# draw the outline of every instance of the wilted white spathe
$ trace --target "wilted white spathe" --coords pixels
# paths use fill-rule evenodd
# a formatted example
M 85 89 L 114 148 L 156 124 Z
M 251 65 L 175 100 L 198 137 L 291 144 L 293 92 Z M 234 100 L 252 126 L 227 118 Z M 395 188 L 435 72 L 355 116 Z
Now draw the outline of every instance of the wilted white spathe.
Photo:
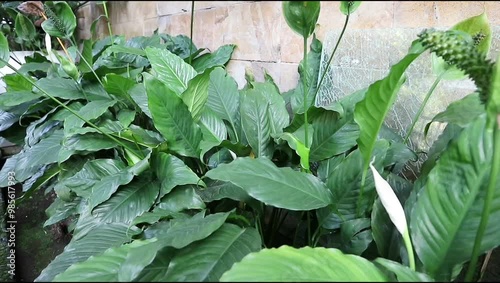
M 369 165 L 373 174 L 376 190 L 383 205 L 389 216 L 391 220 L 394 224 L 397 230 L 403 235 L 407 232 L 407 224 L 404 211 L 402 206 L 392 188 L 386 180 L 382 178 L 378 172 L 374 167 L 372 161 Z
M 45 35 L 45 42 L 46 48 L 48 55 L 48 59 L 52 62 L 57 62 L 57 58 L 55 56 L 52 52 L 51 42 L 51 38 L 49 34 L 47 32 Z

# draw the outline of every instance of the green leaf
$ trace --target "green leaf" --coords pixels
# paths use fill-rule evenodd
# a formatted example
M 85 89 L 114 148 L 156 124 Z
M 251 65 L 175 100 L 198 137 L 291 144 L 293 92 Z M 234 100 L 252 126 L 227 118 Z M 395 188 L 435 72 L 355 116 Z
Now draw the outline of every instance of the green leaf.
M 182 93 L 181 97 L 183 101 L 188 107 L 188 109 L 192 116 L 194 121 L 197 122 L 202 114 L 205 104 L 208 98 L 208 89 L 210 77 L 211 70 L 208 70 L 203 73 L 196 76 L 188 82 L 188 86 L 186 90 Z
M 289 115 L 285 105 L 285 102 L 283 98 L 280 94 L 278 87 L 271 81 L 264 83 L 252 83 L 252 91 L 260 92 L 262 97 L 269 102 L 268 114 L 267 114 L 270 124 L 271 130 L 271 134 L 280 134 L 284 131 L 282 130 L 289 125 Z
M 311 161 L 318 161 L 330 158 L 333 156 L 347 151 L 356 145 L 356 140 L 359 136 L 359 126 L 351 120 L 342 119 L 338 119 L 338 114 L 331 111 L 327 111 L 318 116 L 312 123 L 314 130 L 313 135 L 313 139 L 310 150 Z
M 150 254 L 144 249 L 154 248 L 154 245 L 148 245 L 155 242 L 152 240 L 136 240 L 131 243 L 117 247 L 109 248 L 101 254 L 89 257 L 86 261 L 74 264 L 65 271 L 54 278 L 53 282 L 67 282 L 71 281 L 86 282 L 94 282 L 98 281 L 103 282 L 126 281 L 130 281 L 133 279 L 128 276 L 124 276 L 127 271 L 120 272 L 122 266 L 125 262 L 129 254 L 133 252 L 133 250 L 141 250 L 142 253 L 137 255 L 141 255 Z M 150 263 L 144 260 L 138 263 L 143 265 L 135 266 L 141 269 Z M 153 257 L 149 260 L 152 261 Z
M 155 78 L 149 76 L 145 81 L 145 86 L 148 97 L 148 102 L 155 126 L 167 141 L 170 150 L 174 151 L 183 156 L 198 157 L 200 151 L 199 146 L 202 136 L 198 125 L 195 124 L 187 107 L 178 96 L 163 83 Z
M 115 141 L 110 139 L 102 134 L 95 132 L 96 133 L 91 132 L 83 134 L 76 134 L 68 138 L 64 143 L 65 149 L 75 151 L 85 151 L 94 152 L 102 150 L 114 148 L 118 146 L 118 143 Z M 95 130 L 92 128 L 81 128 L 84 129 L 90 129 Z
M 301 128 L 297 129 L 294 133 L 290 133 L 286 132 L 278 136 L 278 138 L 287 141 L 288 145 L 299 155 L 301 167 L 305 169 L 305 170 L 309 170 L 309 163 L 310 149 L 304 145 L 305 135 L 305 128 L 303 125 Z M 308 144 L 312 142 L 313 135 L 309 135 L 308 138 Z M 311 134 L 312 134 L 314 130 L 312 128 Z
M 9 48 L 8 41 L 4 34 L 2 33 L 0 33 L 0 60 L 1 58 L 0 64 L 0 68 L 3 68 L 9 61 L 10 57 L 10 53 Z
M 54 200 L 54 202 L 46 209 L 46 213 L 49 218 L 44 222 L 43 227 L 49 226 L 65 219 L 72 215 L 77 213 L 78 206 L 82 200 L 81 198 L 77 197 L 72 201 L 66 202 L 59 197 Z
M 17 106 L 23 103 L 29 102 L 36 99 L 41 97 L 41 94 L 37 93 L 34 93 L 30 91 L 11 91 L 9 92 L 5 92 L 0 95 L 0 109 L 4 110 L 5 111 L 9 111 L 12 107 Z
M 43 22 L 41 26 L 42 26 L 43 30 L 51 36 L 69 39 L 73 36 L 74 31 L 77 25 L 76 18 L 70 6 L 64 1 L 60 1 L 56 2 L 49 2 L 44 5 L 46 16 L 47 14 L 48 19 Z
M 160 209 L 155 209 L 154 211 L 150 212 L 146 212 L 139 216 L 135 218 L 131 224 L 129 225 L 135 225 L 145 223 L 152 224 L 160 221 L 161 219 L 169 217 L 173 215 L 175 215 L 175 213 L 166 210 Z
M 341 13 L 345 15 L 349 15 L 355 12 L 360 5 L 362 1 L 341 1 L 340 9 Z
M 221 228 L 204 240 L 194 243 L 178 252 L 172 259 L 164 278 L 160 281 L 176 282 L 185 281 L 195 281 L 200 282 L 204 281 L 215 282 L 219 280 L 223 273 L 230 269 L 233 264 L 239 261 L 248 254 L 260 250 L 261 242 L 258 232 L 253 228 L 247 228 L 243 229 L 233 224 L 224 224 Z
M 136 55 L 141 56 L 146 56 L 146 52 L 143 50 L 139 48 L 137 48 L 121 45 L 115 45 L 108 47 L 106 50 L 106 52 L 113 53 L 124 53 Z
M 88 121 L 92 121 L 94 119 L 98 118 L 102 115 L 107 112 L 109 107 L 111 107 L 118 102 L 115 100 L 110 100 L 97 100 L 89 102 L 77 111 L 74 111 L 81 117 Z M 71 115 L 64 120 L 64 128 L 66 137 L 71 136 L 75 129 L 81 128 L 85 123 L 82 119 L 74 115 Z
M 3 75 L 3 81 L 5 82 L 6 88 L 8 92 L 17 91 L 31 91 L 33 87 L 31 83 L 23 76 L 19 74 L 14 73 L 14 74 Z M 6 93 L 2 94 L 3 95 Z
M 175 55 L 168 50 L 151 47 L 147 47 L 145 50 L 148 58 L 150 60 L 152 68 L 155 74 L 156 78 L 162 82 L 178 96 L 188 88 L 188 82 L 197 75 L 196 71 L 188 64 L 184 62 L 181 58 Z
M 231 44 L 227 44 L 218 48 L 215 52 L 211 53 L 204 54 L 193 60 L 192 65 L 197 72 L 200 73 L 204 72 L 207 69 L 217 66 L 224 66 L 231 58 L 233 52 L 236 46 L 237 45 Z
M 203 183 L 199 178 L 189 167 L 185 165 L 183 161 L 176 157 L 170 154 L 159 152 L 158 154 L 153 156 L 152 165 L 152 169 L 155 171 L 156 175 L 161 183 L 160 198 L 169 193 L 170 193 L 173 188 L 179 185 L 198 184 L 198 182 Z
M 282 6 L 283 13 L 287 24 L 292 30 L 300 35 L 305 38 L 308 38 L 313 32 L 316 27 L 320 12 L 320 1 L 283 1 Z
M 35 83 L 46 92 L 55 97 L 65 99 L 71 100 L 82 99 L 86 99 L 85 95 L 82 92 L 78 87 L 76 83 L 72 79 L 56 78 L 42 78 Z M 89 95 L 88 98 L 92 98 Z
M 244 92 L 244 94 L 241 98 L 240 110 L 241 120 L 241 124 L 249 144 L 251 147 L 256 157 L 263 157 L 272 158 L 273 149 L 271 141 L 271 123 L 268 115 L 269 107 L 269 103 L 261 92 L 250 89 Z
M 142 84 L 136 84 L 135 86 L 130 89 L 128 93 L 133 100 L 139 107 L 142 111 L 145 114 L 150 118 L 152 118 L 152 115 L 149 109 L 148 102 L 148 95 L 147 97 L 145 86 Z
M 444 111 L 439 113 L 425 126 L 424 133 L 426 136 L 430 127 L 433 122 L 440 122 L 457 124 L 461 127 L 465 127 L 474 120 L 481 114 L 484 113 L 484 106 L 481 102 L 478 93 L 472 93 L 461 99 L 450 103 Z
M 225 70 L 217 67 L 210 74 L 210 82 L 208 90 L 208 97 L 206 105 L 209 108 L 220 118 L 228 122 L 232 130 L 236 136 L 236 142 L 240 141 L 238 133 L 240 129 L 236 127 L 239 123 L 239 118 L 240 100 L 237 83 L 231 76 L 229 76 Z
M 218 167 L 207 172 L 205 176 L 213 179 L 227 181 L 231 182 L 240 187 L 253 197 L 258 200 L 272 206 L 294 210 L 310 210 L 326 206 L 333 201 L 332 195 L 322 182 L 313 175 L 302 172 L 295 171 L 290 168 L 279 168 L 270 160 L 263 158 L 239 158 L 228 164 L 221 164 Z
M 93 43 L 91 39 L 85 39 L 84 41 L 83 39 L 82 57 L 79 62 L 78 65 L 79 70 L 84 73 L 92 72 L 92 67 L 94 62 L 92 54 L 92 43 Z M 84 62 L 86 61 L 87 63 Z
M 360 135 L 357 141 L 358 145 L 363 157 L 364 165 L 364 170 L 367 170 L 379 131 L 382 127 L 383 123 L 397 96 L 398 90 L 404 82 L 404 73 L 407 68 L 424 50 L 419 42 L 415 41 L 406 56 L 396 64 L 392 66 L 388 75 L 384 78 L 370 85 L 366 93 L 365 98 L 356 104 L 354 112 L 354 120 L 359 125 L 360 131 Z
M 211 181 L 207 181 L 207 188 L 200 188 L 195 191 L 198 193 L 205 203 L 209 203 L 210 202 L 227 198 L 238 201 L 248 202 L 252 200 L 252 199 L 244 190 L 237 186 L 229 182 L 215 181 L 209 180 Z
M 341 246 L 340 248 L 344 253 L 360 255 L 366 250 L 373 239 L 371 234 L 370 225 L 370 218 L 360 218 L 343 222 L 340 227 L 341 233 Z
M 426 274 L 413 271 L 408 267 L 396 262 L 388 260 L 384 258 L 376 258 L 373 262 L 376 266 L 383 270 L 385 269 L 389 272 L 394 273 L 395 277 L 392 281 L 403 282 L 433 282 L 434 280 Z
M 144 178 L 140 178 L 119 189 L 111 198 L 93 209 L 92 214 L 98 221 L 98 223 L 105 223 L 120 222 L 129 224 L 137 217 L 150 209 L 158 195 L 159 190 L 159 186 L 157 182 L 148 181 Z
M 314 97 L 317 87 L 319 74 L 320 70 L 322 53 L 322 43 L 317 39 L 315 34 L 314 34 L 307 57 L 307 69 L 304 65 L 304 60 L 300 61 L 298 70 L 300 75 L 300 79 L 297 87 L 290 98 L 290 103 L 294 114 L 304 114 L 304 92 L 306 92 L 306 106 L 309 110 L 311 105 L 320 105 L 321 101 L 321 96 Z M 304 81 L 307 81 L 307 89 L 304 91 Z
M 108 93 L 116 95 L 120 97 L 126 97 L 129 92 L 136 84 L 134 80 L 112 73 L 108 74 L 107 73 L 103 80 L 103 84 L 104 88 Z
M 372 263 L 361 257 L 353 255 L 346 255 L 336 249 L 316 248 L 306 247 L 298 249 L 287 246 L 282 246 L 278 248 L 268 249 L 264 249 L 259 252 L 250 254 L 246 256 L 239 262 L 235 263 L 231 269 L 223 274 L 220 281 L 225 282 L 267 282 L 271 281 L 292 282 L 300 282 L 323 281 L 327 282 L 340 281 L 348 282 L 367 281 L 374 282 L 387 281 L 386 276 Z
M 448 280 L 454 266 L 465 262 L 470 259 L 477 231 L 482 214 L 485 196 L 492 164 L 492 130 L 486 127 L 485 114 L 481 116 L 463 130 L 458 139 L 449 146 L 429 173 L 424 186 L 420 189 L 410 217 L 410 230 L 416 253 L 424 265 L 427 274 L 439 280 Z M 499 245 L 500 233 L 498 229 L 500 216 L 500 191 L 496 191 L 491 208 L 489 221 L 480 247 L 480 254 Z
M 226 126 L 222 120 L 210 109 L 206 108 L 203 112 L 200 119 L 199 123 L 201 130 L 203 138 L 200 144 L 201 151 L 200 158 L 203 161 L 204 154 L 215 146 L 219 145 L 226 139 L 228 134 Z
M 158 238 L 162 246 L 170 246 L 178 249 L 182 249 L 192 243 L 206 238 L 219 229 L 225 222 L 230 213 L 231 212 L 213 214 L 203 217 L 204 212 L 201 212 L 191 218 L 183 219 L 174 219 L 169 221 L 168 225 L 162 225 L 158 222 L 162 227 L 150 236 Z
M 358 148 L 352 152 L 344 159 L 336 167 L 328 177 L 326 181 L 326 186 L 332 191 L 333 199 L 332 206 L 319 209 L 317 214 L 323 227 L 327 229 L 335 229 L 339 228 L 342 222 L 356 218 L 357 202 L 359 195 L 361 181 L 363 172 L 360 166 L 362 162 L 362 156 Z M 362 201 L 360 210 L 365 211 L 371 208 L 371 202 L 375 197 L 373 194 L 375 193 L 373 180 L 371 177 L 371 172 L 367 172 L 367 181 L 365 184 L 365 193 Z M 375 167 L 380 169 L 388 148 L 388 141 L 382 140 L 377 142 L 374 153 L 375 159 Z
M 127 225 L 120 223 L 114 223 L 106 224 L 102 223 L 91 231 L 85 236 L 76 240 L 74 239 L 65 247 L 63 252 L 56 257 L 41 273 L 35 280 L 37 282 L 48 282 L 53 280 L 55 276 L 65 271 L 67 268 L 76 263 L 85 261 L 91 256 L 101 254 L 108 248 L 118 246 L 131 240 L 132 236 L 139 233 L 138 229 L 131 229 Z
M 203 209 L 206 207 L 205 204 L 201 198 L 195 191 L 194 186 L 190 185 L 180 186 L 176 188 L 170 193 L 164 196 L 161 201 L 157 206 L 158 208 L 174 212 L 179 212 L 184 210 L 197 209 Z
M 15 21 L 15 32 L 17 36 L 17 37 L 30 44 L 33 42 L 36 36 L 35 26 L 33 24 L 30 19 L 27 18 L 27 17 L 20 13 L 17 14 Z
M 167 271 L 167 268 L 172 258 L 176 253 L 176 249 L 169 247 L 165 247 L 157 252 L 156 256 L 151 264 L 145 267 L 142 271 L 134 280 L 134 282 L 160 282 L 164 278 Z

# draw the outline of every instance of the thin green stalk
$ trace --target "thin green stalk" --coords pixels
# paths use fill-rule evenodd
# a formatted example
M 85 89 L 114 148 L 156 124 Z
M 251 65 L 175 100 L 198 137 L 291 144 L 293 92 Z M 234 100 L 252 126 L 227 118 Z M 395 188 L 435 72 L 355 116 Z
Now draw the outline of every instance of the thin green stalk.
M 409 266 L 414 272 L 416 267 L 415 262 L 413 247 L 411 241 L 409 233 L 409 230 L 407 229 L 403 236 L 404 243 L 407 250 L 409 262 Z
M 420 117 L 430 97 L 439 83 L 442 79 L 442 77 L 446 74 L 446 70 L 438 76 L 427 93 L 417 113 L 414 118 L 410 127 L 404 139 L 404 143 L 407 144 L 416 124 Z
M 366 178 L 367 173 L 368 169 L 368 165 L 367 167 L 366 165 L 363 171 L 362 178 L 361 182 L 360 189 L 359 197 L 357 203 L 357 214 L 356 212 L 357 217 L 361 217 L 361 208 L 364 190 Z
M 471 282 L 475 273 L 477 262 L 480 255 L 480 250 L 481 244 L 487 225 L 490 214 L 491 206 L 494 196 L 496 188 L 497 181 L 497 177 L 500 171 L 500 121 L 498 121 L 493 123 L 493 141 L 494 143 L 492 164 L 490 173 L 490 177 L 486 195 L 483 209 L 480 223 L 477 231 L 475 240 L 473 248 L 471 260 L 469 264 L 465 279 L 466 282 Z M 497 116 L 497 120 L 500 120 L 500 115 Z
M 303 107 L 304 111 L 305 127 L 305 147 L 309 149 L 308 138 L 308 109 L 307 104 L 308 84 L 307 75 L 308 71 L 307 67 L 307 38 L 305 35 L 303 38 L 303 46 L 304 50 L 303 55 L 303 67 L 304 77 L 303 85 L 304 83 L 303 92 Z
M 104 10 L 105 16 L 106 18 L 109 35 L 111 42 L 111 46 L 115 45 L 114 44 L 114 40 L 112 31 L 111 26 L 111 25 L 108 12 L 106 2 L 108 1 L 102 1 L 102 3 Z M 116 55 L 117 54 L 113 53 L 113 57 L 116 57 Z
M 325 70 L 322 75 L 320 80 L 317 86 L 314 96 L 315 99 L 320 89 L 324 79 L 327 73 L 335 53 L 338 47 L 343 36 L 345 31 L 348 24 L 349 18 L 349 13 L 346 17 L 346 19 L 343 27 L 339 37 L 337 41 L 333 51 L 327 63 Z M 312 87 L 313 86 L 310 86 L 310 90 Z
M 1 61 L 12 70 L 17 74 L 21 76 L 26 80 L 33 86 L 43 93 L 45 95 L 77 117 L 89 125 L 93 128 L 100 132 L 104 135 L 117 143 L 127 149 L 136 154 L 135 150 L 132 149 L 111 135 L 107 133 L 94 124 L 84 118 L 77 113 L 72 109 L 67 106 L 59 100 L 51 95 L 47 92 L 41 88 L 34 82 L 33 82 L 31 78 L 27 77 L 19 72 L 19 71 L 7 62 L 4 60 L 0 58 L 0 62 Z M 139 156 L 143 156 L 143 154 L 141 151 Z
M 102 87 L 104 88 L 103 84 L 98 75 L 96 74 L 94 69 L 81 53 L 78 48 L 76 42 L 76 41 L 73 36 L 71 43 L 76 47 L 75 49 L 77 53 L 80 58 L 86 65 L 91 71 L 94 75 L 97 80 Z M 107 95 L 112 99 L 113 99 L 109 94 Z
M 192 62 L 193 47 L 193 35 L 194 17 L 194 7 L 195 1 L 191 1 L 192 3 L 191 7 L 190 32 L 190 38 L 191 42 L 190 47 L 190 52 L 188 61 L 190 66 Z

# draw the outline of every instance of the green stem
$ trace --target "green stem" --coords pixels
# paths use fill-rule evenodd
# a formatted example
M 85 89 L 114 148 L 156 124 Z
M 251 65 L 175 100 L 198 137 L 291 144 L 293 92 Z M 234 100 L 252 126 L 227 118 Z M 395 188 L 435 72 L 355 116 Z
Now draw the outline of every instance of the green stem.
M 193 52 L 192 48 L 194 43 L 193 42 L 193 35 L 194 17 L 194 7 L 195 1 L 191 1 L 192 3 L 191 7 L 190 32 L 190 38 L 191 42 L 190 47 L 190 52 L 188 61 L 190 66 L 192 62 L 192 56 Z
M 343 27 L 339 37 L 337 41 L 333 51 L 327 63 L 325 70 L 322 75 L 320 80 L 317 86 L 314 96 L 315 99 L 320 89 L 324 79 L 327 73 L 335 53 L 338 47 L 343 36 L 345 31 L 348 24 L 349 18 L 349 13 L 346 17 L 346 19 Z M 311 88 L 313 87 L 311 86 L 310 86 Z
M 365 184 L 366 177 L 368 169 L 368 165 L 365 165 L 364 168 L 361 181 L 359 197 L 357 203 L 357 217 L 361 217 L 361 208 L 363 196 Z
M 404 139 L 404 143 L 407 144 L 416 124 L 420 117 L 430 97 L 439 83 L 442 79 L 442 77 L 446 74 L 446 70 L 438 76 L 427 93 L 414 119 L 413 120 L 411 125 Z
M 102 3 L 104 10 L 105 16 L 106 18 L 109 35 L 111 42 L 111 46 L 115 45 L 114 44 L 113 34 L 112 32 L 111 25 L 107 8 L 106 1 L 102 1 Z M 113 57 L 116 57 L 116 55 L 117 54 L 113 53 Z
M 481 244 L 485 231 L 487 227 L 488 221 L 490 215 L 491 207 L 495 192 L 497 183 L 497 177 L 500 171 L 500 121 L 493 122 L 493 141 L 494 143 L 492 164 L 490 173 L 490 177 L 486 195 L 484 205 L 480 222 L 479 227 L 477 231 L 475 240 L 473 248 L 471 260 L 469 264 L 465 279 L 465 282 L 471 282 L 475 273 L 476 267 L 480 253 Z M 496 118 L 499 119 L 500 116 Z
M 414 253 L 408 229 L 407 229 L 403 236 L 404 243 L 407 250 L 409 262 L 409 266 L 414 272 L 416 267 L 415 265 L 415 262 Z
M 304 50 L 303 55 L 303 71 L 304 75 L 303 80 L 304 78 L 303 85 L 304 83 L 303 92 L 303 107 L 304 111 L 305 127 L 305 147 L 309 149 L 308 138 L 308 107 L 307 102 L 308 86 L 307 73 L 308 75 L 307 62 L 307 38 L 305 35 L 303 38 L 303 46 Z
M 27 77 L 23 74 L 22 74 L 15 68 L 7 62 L 0 58 L 2 62 L 17 74 L 21 76 L 26 80 L 33 86 L 43 93 L 46 96 L 67 110 L 72 114 L 86 123 L 104 135 L 125 148 L 126 148 L 133 153 L 139 156 L 144 156 L 141 151 L 140 154 L 136 154 L 136 151 L 132 149 L 111 135 L 107 133 L 94 124 L 84 118 L 77 113 L 72 109 L 67 106 L 59 100 L 51 95 L 47 92 L 41 88 L 34 82 L 33 82 L 31 78 Z

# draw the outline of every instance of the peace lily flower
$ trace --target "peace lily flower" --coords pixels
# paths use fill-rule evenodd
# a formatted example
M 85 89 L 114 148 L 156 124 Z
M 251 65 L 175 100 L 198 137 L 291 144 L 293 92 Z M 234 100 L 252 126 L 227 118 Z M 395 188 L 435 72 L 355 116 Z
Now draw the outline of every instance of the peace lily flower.
M 415 270 L 415 264 L 413 250 L 409 234 L 407 222 L 405 217 L 405 213 L 403 208 L 392 188 L 388 182 L 384 179 L 380 175 L 373 165 L 374 160 L 369 164 L 375 183 L 376 190 L 378 194 L 382 204 L 396 228 L 401 234 L 403 238 L 408 253 L 409 262 L 411 270 Z

